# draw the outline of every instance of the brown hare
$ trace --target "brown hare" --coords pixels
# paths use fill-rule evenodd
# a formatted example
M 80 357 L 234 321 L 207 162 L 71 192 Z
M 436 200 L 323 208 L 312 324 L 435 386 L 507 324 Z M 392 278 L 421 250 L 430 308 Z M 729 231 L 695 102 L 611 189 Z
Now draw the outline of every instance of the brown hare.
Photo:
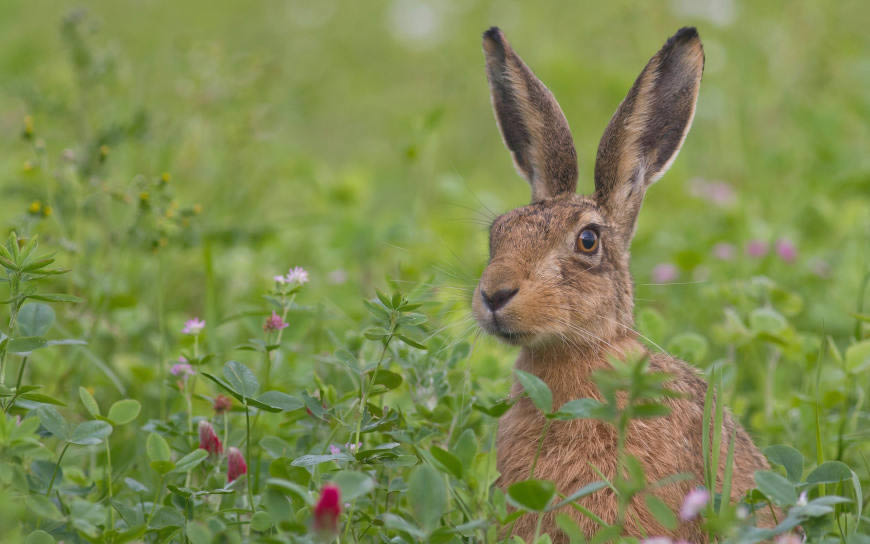
M 500 30 L 494 27 L 484 33 L 483 44 L 492 102 L 499 127 L 518 171 L 531 184 L 531 204 L 500 216 L 490 226 L 490 260 L 473 295 L 473 313 L 484 331 L 521 348 L 515 367 L 540 377 L 552 389 L 554 406 L 582 397 L 601 398 L 589 375 L 596 369 L 609 366 L 608 357 L 645 349 L 633 328 L 633 286 L 629 271 L 629 249 L 645 190 L 668 170 L 687 134 L 693 119 L 704 63 L 703 47 L 695 28 L 681 28 L 649 61 L 614 114 L 600 141 L 594 171 L 595 194 L 586 197 L 575 193 L 578 175 L 577 157 L 567 121 L 552 94 L 515 53 Z M 668 387 L 684 395 L 667 401 L 672 411 L 669 416 L 632 422 L 626 440 L 626 450 L 641 461 L 650 482 L 679 473 L 693 473 L 695 480 L 677 482 L 657 489 L 656 494 L 676 512 L 688 491 L 703 483 L 702 418 L 707 384 L 693 367 L 664 353 L 648 352 L 650 369 L 672 374 Z M 612 479 L 617 468 L 614 428 L 593 419 L 554 422 L 544 442 L 534 477 L 555 481 L 558 491 L 566 495 L 599 478 L 593 466 Z M 501 488 L 528 477 L 545 419 L 528 398 L 521 398 L 500 420 L 497 444 Z M 736 432 L 731 498 L 738 501 L 753 484 L 754 470 L 769 468 L 765 459 L 739 424 L 726 412 L 722 431 L 725 438 Z M 659 524 L 640 500 L 636 500 L 625 519 L 628 533 L 637 536 L 668 536 L 701 543 L 707 540 L 697 521 L 683 523 L 671 532 Z M 579 500 L 580 504 L 609 523 L 617 516 L 617 497 L 607 488 Z M 512 532 L 530 541 L 535 531 L 536 516 L 526 515 L 517 521 Z M 555 524 L 555 512 L 543 518 L 543 533 L 549 533 L 555 543 L 567 541 Z M 597 525 L 571 507 L 565 507 L 589 536 L 597 530 Z M 723 440 L 718 479 L 723 476 L 727 440 Z M 511 395 L 521 397 L 522 387 L 515 383 Z

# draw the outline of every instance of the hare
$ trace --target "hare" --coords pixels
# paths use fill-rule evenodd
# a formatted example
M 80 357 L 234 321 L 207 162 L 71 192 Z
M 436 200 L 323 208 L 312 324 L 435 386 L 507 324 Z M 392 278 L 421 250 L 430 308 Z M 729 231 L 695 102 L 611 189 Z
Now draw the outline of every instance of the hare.
M 695 479 L 668 484 L 653 491 L 675 512 L 688 492 L 703 483 L 702 419 L 707 384 L 694 367 L 665 353 L 647 352 L 633 328 L 633 286 L 629 271 L 629 249 L 645 190 L 666 172 L 680 149 L 693 120 L 705 57 L 697 30 L 681 28 L 646 65 L 613 116 L 599 144 L 594 172 L 595 193 L 589 197 L 575 194 L 578 175 L 577 158 L 567 120 L 552 94 L 512 49 L 501 31 L 494 26 L 483 34 L 486 68 L 496 119 L 516 168 L 531 186 L 531 204 L 497 217 L 490 228 L 490 259 L 473 294 L 472 312 L 484 331 L 521 349 L 515 367 L 538 376 L 552 389 L 554 406 L 582 397 L 601 398 L 590 376 L 595 369 L 609 367 L 608 356 L 620 357 L 637 349 L 647 353 L 650 369 L 673 375 L 667 386 L 683 395 L 669 400 L 670 416 L 633 421 L 627 433 L 626 451 L 641 461 L 649 482 L 680 473 L 693 474 Z M 534 477 L 555 481 L 558 491 L 566 495 L 599 478 L 593 467 L 612 479 L 617 469 L 615 429 L 602 422 L 584 419 L 555 422 L 544 440 Z M 497 456 L 500 488 L 528 478 L 545 419 L 528 398 L 520 398 L 498 423 Z M 754 470 L 769 468 L 766 460 L 740 425 L 726 412 L 722 426 L 723 438 L 736 433 L 731 498 L 738 501 L 753 485 Z M 681 523 L 675 531 L 661 526 L 639 498 L 630 505 L 625 528 L 633 536 L 666 536 L 697 542 L 708 541 L 697 520 Z M 616 519 L 618 506 L 615 494 L 607 487 L 578 501 L 581 505 L 610 524 Z M 535 532 L 537 516 L 527 515 L 518 520 L 511 531 L 529 541 Z M 543 517 L 543 533 L 549 533 L 554 542 L 567 542 L 550 512 Z M 599 526 L 572 507 L 564 508 L 590 536 Z M 721 484 L 727 452 L 724 439 L 717 476 Z M 515 382 L 511 396 L 522 397 L 522 387 Z

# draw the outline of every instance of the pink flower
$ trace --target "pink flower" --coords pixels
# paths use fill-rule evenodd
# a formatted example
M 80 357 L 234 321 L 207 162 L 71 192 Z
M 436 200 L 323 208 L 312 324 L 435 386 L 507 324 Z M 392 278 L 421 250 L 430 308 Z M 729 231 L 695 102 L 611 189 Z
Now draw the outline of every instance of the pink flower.
M 222 414 L 230 410 L 232 406 L 232 399 L 222 394 L 218 394 L 215 398 L 213 402 L 213 409 L 216 414 Z
M 647 538 L 641 541 L 644 544 L 673 544 L 673 542 L 670 538 L 664 537 L 650 537 L 652 538 Z
M 732 186 L 726 182 L 720 181 L 708 181 L 700 178 L 696 178 L 691 181 L 690 191 L 693 196 L 704 199 L 711 203 L 721 207 L 726 207 L 736 203 L 736 195 Z
M 698 514 L 706 505 L 710 499 L 710 494 L 705 488 L 695 488 L 687 494 L 680 510 L 680 517 L 684 522 L 695 518 Z
M 185 334 L 192 335 L 197 335 L 204 329 L 206 322 L 197 318 L 194 318 L 187 321 L 186 322 L 182 331 L 184 335 Z
M 340 489 L 334 485 L 325 485 L 321 491 L 321 495 L 314 509 L 314 530 L 320 532 L 326 532 L 334 534 L 338 532 L 338 519 L 341 513 L 340 496 Z
M 652 278 L 655 283 L 668 283 L 672 282 L 678 278 L 679 272 L 676 266 L 670 263 L 662 263 L 655 266 L 652 271 Z
M 289 270 L 289 271 L 285 278 L 287 283 L 296 283 L 300 285 L 309 282 L 308 272 L 304 269 L 298 266 Z
M 210 454 L 219 455 L 223 453 L 223 447 L 212 425 L 208 421 L 202 420 L 198 423 L 199 441 L 199 449 L 203 449 Z
M 794 244 L 786 238 L 781 238 L 776 241 L 775 247 L 777 255 L 785 262 L 790 263 L 794 261 L 797 257 L 797 250 Z
M 729 261 L 733 260 L 736 254 L 736 249 L 734 245 L 729 243 L 718 243 L 714 245 L 712 252 L 714 257 L 721 260 L 725 261 Z
M 748 242 L 746 246 L 746 254 L 751 257 L 755 258 L 759 258 L 764 257 L 768 252 L 769 248 L 767 242 L 760 240 L 755 239 Z
M 230 447 L 228 451 L 228 466 L 227 477 L 228 483 L 234 481 L 240 476 L 247 473 L 247 466 L 244 457 L 238 448 Z
M 267 332 L 277 331 L 285 328 L 289 326 L 288 323 L 284 322 L 282 318 L 273 310 L 271 315 L 266 321 L 263 327 L 264 331 Z
M 172 366 L 170 370 L 171 374 L 175 376 L 183 375 L 185 377 L 195 374 L 193 368 L 190 364 L 186 363 L 179 363 Z
M 802 544 L 804 539 L 792 533 L 786 533 L 777 537 L 775 541 L 776 544 Z
M 278 275 L 273 277 L 274 281 L 275 281 L 280 284 L 283 284 L 287 281 L 285 276 L 281 275 Z
M 341 450 L 340 451 L 339 447 L 333 444 L 330 444 L 328 448 L 330 454 L 335 455 L 339 454 Z
M 356 442 L 355 444 L 353 443 L 347 443 L 346 442 L 345 447 L 349 452 L 353 453 L 357 451 L 362 446 L 361 442 Z

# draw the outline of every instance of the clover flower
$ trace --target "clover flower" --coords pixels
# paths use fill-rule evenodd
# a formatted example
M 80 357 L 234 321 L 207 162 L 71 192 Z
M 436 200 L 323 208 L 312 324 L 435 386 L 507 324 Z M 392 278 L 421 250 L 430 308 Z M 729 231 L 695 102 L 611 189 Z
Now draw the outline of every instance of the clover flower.
M 192 366 L 185 362 L 181 362 L 183 363 L 178 363 L 172 366 L 170 370 L 170 373 L 175 376 L 182 376 L 185 378 L 194 374 L 196 374 Z
M 228 451 L 228 466 L 227 477 L 228 483 L 232 482 L 242 475 L 247 474 L 247 465 L 243 456 L 239 449 L 231 446 Z
M 338 519 L 341 513 L 340 494 L 340 489 L 334 485 L 325 485 L 321 491 L 321 495 L 314 509 L 314 516 L 313 525 L 315 531 L 334 534 L 338 532 Z
M 678 278 L 679 272 L 676 266 L 670 263 L 662 263 L 655 266 L 652 271 L 652 278 L 655 283 L 668 283 L 672 282 Z
M 734 245 L 729 243 L 718 243 L 713 246 L 712 252 L 714 257 L 720 260 L 727 261 L 733 260 L 736 255 L 736 249 Z
M 301 285 L 309 281 L 309 276 L 307 271 L 301 267 L 297 266 L 289 270 L 289 271 L 285 278 L 287 283 L 295 283 Z
M 778 256 L 784 261 L 788 263 L 795 261 L 797 257 L 797 248 L 788 238 L 779 238 L 775 244 L 775 249 Z
M 212 425 L 208 421 L 202 420 L 198 423 L 199 443 L 199 449 L 202 449 L 213 455 L 219 455 L 223 453 L 223 447 Z
M 265 321 L 263 328 L 265 332 L 271 332 L 280 330 L 285 328 L 289 326 L 288 322 L 287 324 L 273 309 L 271 316 Z
M 706 505 L 710 499 L 710 494 L 705 488 L 695 488 L 686 495 L 680 511 L 680 517 L 684 522 L 695 518 L 698 514 Z
M 182 330 L 183 334 L 193 335 L 197 335 L 205 328 L 206 322 L 197 318 L 193 318 L 185 322 L 184 328 Z
M 746 254 L 751 257 L 756 258 L 760 258 L 765 256 L 768 252 L 769 248 L 768 243 L 762 240 L 755 239 L 749 241 L 746 246 Z
M 339 447 L 333 444 L 330 444 L 328 448 L 330 454 L 335 455 L 339 454 L 341 450 L 340 449 Z
M 213 409 L 216 414 L 222 414 L 230 410 L 232 406 L 232 399 L 222 394 L 218 394 L 215 398 L 213 402 Z

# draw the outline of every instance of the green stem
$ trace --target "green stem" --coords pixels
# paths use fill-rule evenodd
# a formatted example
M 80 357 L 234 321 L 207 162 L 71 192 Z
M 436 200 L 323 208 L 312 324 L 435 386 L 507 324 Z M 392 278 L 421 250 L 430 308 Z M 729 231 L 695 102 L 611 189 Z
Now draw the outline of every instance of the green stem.
M 63 458 L 67 450 L 71 444 L 70 442 L 67 442 L 64 447 L 61 453 L 57 462 L 51 479 L 49 485 L 46 496 L 50 496 L 53 486 L 55 480 Z
M 379 370 L 384 359 L 389 344 L 393 338 L 395 331 L 394 327 L 385 341 L 378 361 L 372 374 L 372 377 L 363 389 L 362 394 L 360 410 L 360 416 L 357 423 L 353 445 L 359 444 L 360 440 L 361 428 L 362 420 L 363 420 L 366 408 L 368 393 L 375 381 Z
M 252 465 L 253 458 L 251 457 L 250 416 L 249 408 L 246 399 L 244 404 L 246 420 L 246 455 L 248 463 Z M 248 472 L 246 480 L 246 485 L 249 504 L 252 514 L 254 513 L 254 505 L 252 493 L 251 478 L 251 471 Z
M 26 355 L 22 360 L 19 370 L 16 382 L 15 392 L 13 396 L 10 401 L 6 404 L 4 408 L 4 412 L 8 412 L 14 404 L 18 397 L 24 371 L 28 360 Z
M 543 512 L 542 512 L 538 514 L 538 515 L 536 527 L 532 543 L 537 543 L 540 533 L 542 526 L 543 516 Z
M 534 474 L 542 449 L 545 438 L 549 430 L 553 420 L 548 419 L 544 427 L 538 442 L 538 444 L 531 468 L 529 478 L 534 478 Z
M 108 438 L 105 441 L 107 463 L 108 497 L 109 495 L 110 503 L 113 498 L 112 464 L 110 446 Z M 114 507 L 110 504 L 109 506 L 110 522 L 109 528 L 114 530 Z
M 153 517 L 158 501 L 163 489 L 164 480 L 164 476 L 161 475 L 156 493 L 152 503 L 152 508 L 149 514 L 148 519 L 146 523 L 146 527 L 150 522 Z

